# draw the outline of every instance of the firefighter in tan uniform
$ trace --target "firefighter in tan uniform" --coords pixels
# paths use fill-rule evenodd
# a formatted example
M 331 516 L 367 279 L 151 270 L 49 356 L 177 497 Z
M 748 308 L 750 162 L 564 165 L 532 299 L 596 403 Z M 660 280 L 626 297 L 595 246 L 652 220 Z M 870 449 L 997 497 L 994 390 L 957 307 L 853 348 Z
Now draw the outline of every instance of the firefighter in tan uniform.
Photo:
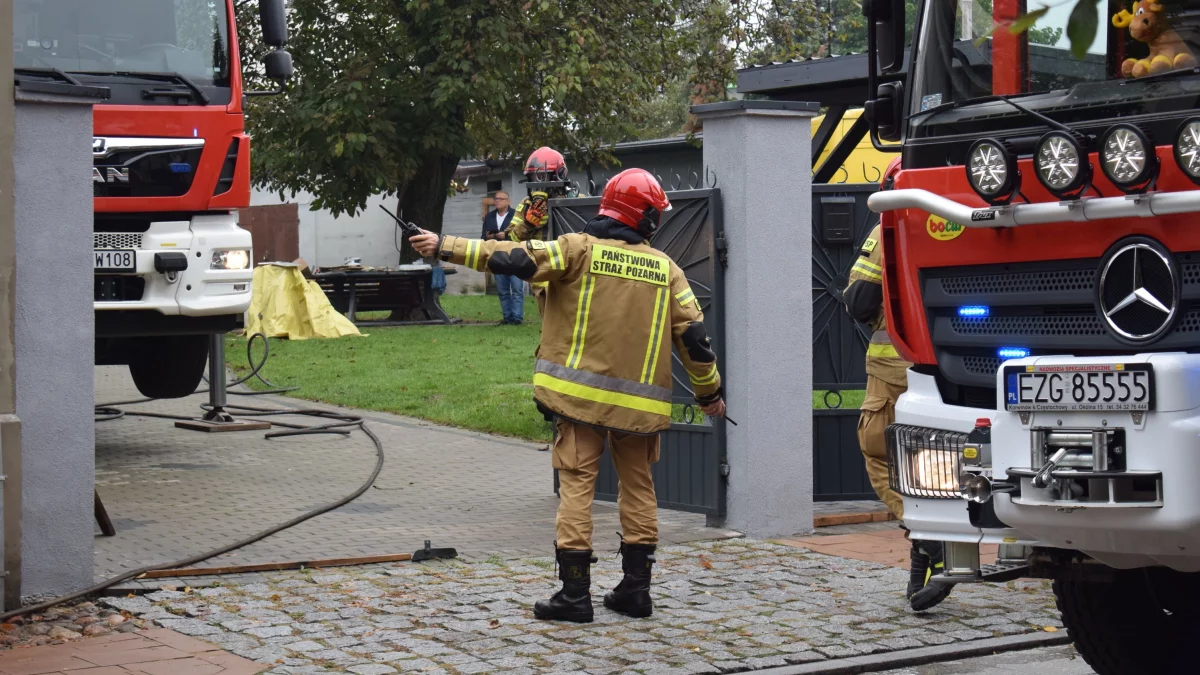
M 568 234 L 551 241 L 499 242 L 423 234 L 410 239 L 421 255 L 439 254 L 443 260 L 550 285 L 533 379 L 535 401 L 558 419 L 552 459 L 560 479 L 560 501 L 556 522 L 556 556 L 563 588 L 550 599 L 536 603 L 533 611 L 538 619 L 591 622 L 590 567 L 593 560 L 591 508 L 603 449 L 607 438 L 620 483 L 618 501 L 622 530 L 623 581 L 603 599 L 606 607 L 633 617 L 651 616 L 650 578 L 658 537 L 656 499 L 650 466 L 659 459 L 659 433 L 670 426 L 672 407 L 672 347 L 689 374 L 698 404 L 707 416 L 724 415 L 721 380 L 698 302 L 680 268 L 665 254 L 647 244 L 670 204 L 658 182 L 646 171 L 631 168 L 615 176 L 605 187 L 598 214 L 581 233 Z
M 844 297 L 848 312 L 856 320 L 869 326 L 872 332 L 866 358 L 867 388 L 861 410 L 857 433 L 868 476 L 874 490 L 896 518 L 903 522 L 903 498 L 889 487 L 889 471 L 885 430 L 895 419 L 895 406 L 898 399 L 907 389 L 906 371 L 912 364 L 902 359 L 891 343 L 883 303 L 883 248 L 880 235 L 881 227 L 877 224 L 864 242 L 850 274 Z M 910 578 L 906 594 L 914 610 L 927 609 L 941 602 L 949 593 L 950 585 L 928 583 L 930 576 L 944 567 L 941 543 L 913 541 L 910 552 Z
M 566 195 L 566 188 L 562 187 L 534 191 L 518 205 L 516 212 L 504 234 L 507 239 L 514 242 L 521 242 L 533 240 L 545 240 L 548 221 L 548 199 Z M 544 146 L 532 152 L 526 163 L 524 173 L 527 182 L 542 182 L 553 181 L 565 184 L 568 177 L 568 169 L 563 154 Z M 539 315 L 544 315 L 548 282 L 530 282 L 532 294 L 537 304 Z

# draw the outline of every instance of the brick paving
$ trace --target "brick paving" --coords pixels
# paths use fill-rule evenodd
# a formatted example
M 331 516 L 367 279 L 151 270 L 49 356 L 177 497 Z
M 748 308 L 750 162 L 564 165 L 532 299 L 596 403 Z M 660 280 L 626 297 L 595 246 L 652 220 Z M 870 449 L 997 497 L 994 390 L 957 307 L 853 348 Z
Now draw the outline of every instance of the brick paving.
M 784 539 L 779 540 L 780 543 L 830 555 L 844 557 L 907 569 L 909 565 L 909 554 L 911 543 L 905 539 L 904 534 L 898 527 L 893 525 L 883 528 L 855 528 L 856 532 L 837 533 L 826 530 L 808 537 Z M 980 550 L 980 563 L 985 564 L 994 564 L 998 549 L 997 545 L 981 545 Z
M 325 435 L 265 440 L 263 432 L 207 433 L 175 429 L 169 420 L 129 417 L 96 425 L 96 483 L 118 535 L 95 539 L 95 576 L 99 581 L 127 569 L 180 559 L 240 539 L 352 492 L 368 477 L 375 464 L 375 446 L 359 431 L 347 437 Z M 548 453 L 538 450 L 546 445 L 483 435 L 384 414 L 364 413 L 385 447 L 385 466 L 373 489 L 353 503 L 233 553 L 196 565 L 210 567 L 409 553 L 429 539 L 434 547 L 453 547 L 468 560 L 497 554 L 508 557 L 542 555 L 553 548 L 556 499 Z M 662 541 L 675 543 L 732 535 L 706 526 L 703 515 L 661 510 L 660 517 Z M 136 399 L 138 395 L 123 367 L 96 368 L 96 403 Z M 596 502 L 595 547 L 601 551 L 616 551 L 620 526 L 615 505 Z M 206 395 L 130 406 L 126 409 L 197 416 Z M 306 402 L 268 397 L 231 397 L 231 402 L 261 407 L 308 406 Z M 313 418 L 286 419 L 314 425 Z
M 465 563 L 457 561 L 267 574 L 264 582 L 103 600 L 115 607 L 180 632 L 199 637 L 270 668 L 269 675 L 293 675 L 333 671 L 373 675 L 414 672 L 438 674 L 505 673 L 527 675 L 568 672 L 667 675 L 736 672 L 1057 629 L 1060 625 L 1046 584 L 1040 581 L 959 587 L 949 599 L 930 612 L 913 614 L 902 594 L 907 574 L 891 565 L 836 557 L 775 543 L 740 539 L 675 545 L 660 549 L 653 590 L 657 611 L 651 619 L 632 620 L 603 609 L 598 597 L 620 579 L 619 561 L 607 554 L 593 570 L 596 623 L 581 625 L 532 620 L 530 605 L 553 591 L 551 558 Z
M 214 645 L 167 629 L 157 629 L 146 631 L 92 638 L 68 644 L 40 646 L 0 653 L 0 675 L 146 675 L 254 675 L 271 667 L 229 653 Z

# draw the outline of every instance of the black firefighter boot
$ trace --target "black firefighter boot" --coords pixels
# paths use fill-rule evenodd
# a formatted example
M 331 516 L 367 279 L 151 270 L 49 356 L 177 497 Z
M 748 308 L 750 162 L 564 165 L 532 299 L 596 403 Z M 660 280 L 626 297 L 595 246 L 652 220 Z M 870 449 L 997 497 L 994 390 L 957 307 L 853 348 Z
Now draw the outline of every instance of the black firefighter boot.
M 613 611 L 635 618 L 649 618 L 653 612 L 653 605 L 650 593 L 651 569 L 655 560 L 654 555 L 657 545 L 647 544 L 629 544 L 622 542 L 620 550 L 623 558 L 623 566 L 624 577 L 614 590 L 604 596 L 604 606 Z
M 563 584 L 562 588 L 549 599 L 535 602 L 533 615 L 540 620 L 555 620 L 582 623 L 590 623 L 595 618 L 590 593 L 590 566 L 593 561 L 591 550 L 556 550 L 556 557 L 559 569 L 559 577 Z
M 905 594 L 906 599 L 911 599 L 913 595 L 924 587 L 929 576 L 930 558 L 921 548 L 919 541 L 912 541 L 910 551 L 910 575 Z
M 915 611 L 925 611 L 939 604 L 949 596 L 953 588 L 953 584 L 930 581 L 934 575 L 941 575 L 944 570 L 944 547 L 942 542 L 932 541 L 923 541 L 919 543 L 924 553 L 928 556 L 929 564 L 925 577 L 925 584 L 909 598 L 911 608 Z

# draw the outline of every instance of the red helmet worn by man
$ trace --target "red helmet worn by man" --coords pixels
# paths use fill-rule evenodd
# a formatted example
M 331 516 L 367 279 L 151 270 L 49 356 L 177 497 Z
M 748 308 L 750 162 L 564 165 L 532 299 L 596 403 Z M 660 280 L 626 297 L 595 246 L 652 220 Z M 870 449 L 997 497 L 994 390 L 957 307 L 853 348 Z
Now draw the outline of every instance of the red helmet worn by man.
M 672 209 L 665 192 L 655 178 L 648 172 L 642 169 L 632 168 L 621 172 L 608 181 L 603 191 L 599 211 L 600 215 L 610 217 L 635 229 L 648 240 L 659 227 L 662 213 Z
M 532 182 L 565 181 L 569 175 L 565 159 L 562 154 L 551 148 L 544 146 L 534 151 L 527 160 L 524 171 L 527 180 Z

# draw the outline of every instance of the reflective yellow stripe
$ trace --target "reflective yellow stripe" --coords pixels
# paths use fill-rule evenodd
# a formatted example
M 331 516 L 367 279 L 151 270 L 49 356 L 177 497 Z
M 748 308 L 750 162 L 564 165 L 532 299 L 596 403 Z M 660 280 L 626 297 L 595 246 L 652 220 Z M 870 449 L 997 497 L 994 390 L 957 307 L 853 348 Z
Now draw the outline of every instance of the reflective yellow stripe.
M 560 246 L 557 242 L 548 242 L 546 246 L 549 253 L 549 258 L 552 270 L 563 270 L 565 266 Z
M 580 362 L 585 342 L 588 318 L 592 296 L 596 280 L 590 275 L 584 275 L 577 306 L 577 311 L 571 348 L 566 365 L 571 368 L 576 368 Z
M 856 263 L 856 266 L 861 266 L 866 269 L 877 272 L 882 272 L 882 267 L 862 258 L 859 258 Z
M 480 241 L 478 240 L 468 240 L 465 261 L 465 262 L 468 267 L 472 269 L 478 270 L 478 256 Z
M 605 390 L 563 380 L 544 373 L 535 373 L 533 380 L 535 387 L 539 386 L 554 392 L 590 401 L 627 408 L 659 415 L 666 416 L 671 414 L 671 403 L 628 394 Z
M 695 296 L 691 289 L 687 288 L 682 292 L 676 295 L 676 299 L 682 306 L 686 306 L 691 301 L 695 300 Z
M 718 379 L 719 376 L 716 367 L 716 363 L 710 365 L 710 371 L 707 375 L 697 376 L 689 372 L 689 378 L 693 385 L 702 386 L 714 384 Z
M 867 351 L 868 356 L 878 357 L 899 358 L 899 354 L 893 346 L 889 344 L 869 344 Z
M 878 273 L 866 268 L 863 268 L 857 264 L 852 268 L 852 272 L 857 273 L 869 279 L 880 281 L 882 280 L 882 276 Z
M 530 282 L 533 287 L 545 288 L 548 287 L 548 282 Z
M 640 381 L 648 384 L 653 378 L 656 370 L 658 357 L 662 340 L 662 328 L 666 312 L 667 289 L 661 286 L 656 294 L 656 301 L 650 335 Z

